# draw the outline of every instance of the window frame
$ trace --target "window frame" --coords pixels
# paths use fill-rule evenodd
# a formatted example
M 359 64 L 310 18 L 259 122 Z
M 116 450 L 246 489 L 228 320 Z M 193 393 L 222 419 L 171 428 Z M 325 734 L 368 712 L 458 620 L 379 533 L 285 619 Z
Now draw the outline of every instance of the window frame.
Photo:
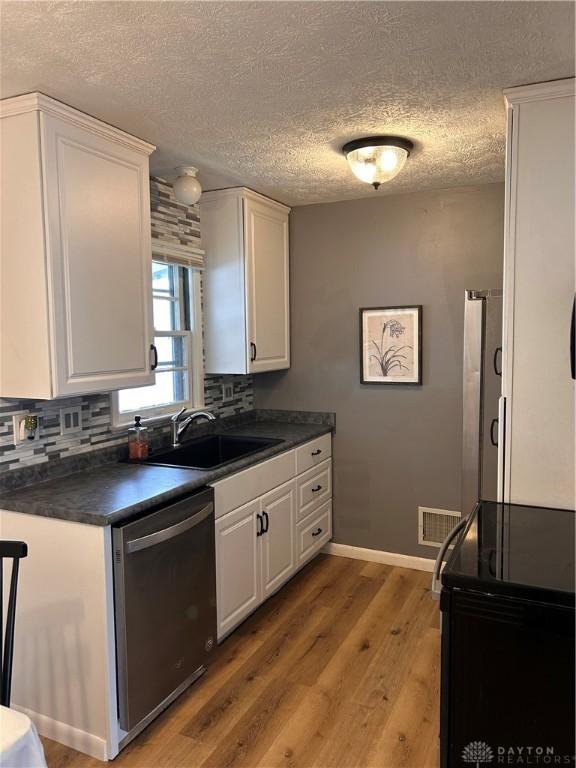
M 186 348 L 189 363 L 188 368 L 189 400 L 174 402 L 170 404 L 121 412 L 119 408 L 119 391 L 111 392 L 111 406 L 112 428 L 122 430 L 132 425 L 135 415 L 141 415 L 143 423 L 147 424 L 165 421 L 172 415 L 183 408 L 190 413 L 204 408 L 204 370 L 203 347 L 203 329 L 201 283 L 201 269 L 191 264 L 184 264 L 169 257 L 163 258 L 152 258 L 152 261 L 167 263 L 179 267 L 186 267 L 189 271 L 189 310 L 190 330 L 180 330 L 158 331 L 152 325 L 154 338 L 164 336 L 170 337 L 179 336 L 187 339 Z

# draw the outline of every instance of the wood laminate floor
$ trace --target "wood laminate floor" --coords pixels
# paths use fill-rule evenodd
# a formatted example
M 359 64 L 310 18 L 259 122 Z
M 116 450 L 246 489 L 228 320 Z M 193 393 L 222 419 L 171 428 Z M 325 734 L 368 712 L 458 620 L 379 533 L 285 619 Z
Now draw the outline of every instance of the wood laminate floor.
M 437 604 L 431 598 L 429 573 L 321 554 L 219 646 L 208 673 L 177 700 L 115 759 L 113 768 L 313 768 L 436 768 L 438 764 L 439 666 L 439 620 Z M 102 763 L 49 740 L 44 740 L 48 768 L 102 768 Z

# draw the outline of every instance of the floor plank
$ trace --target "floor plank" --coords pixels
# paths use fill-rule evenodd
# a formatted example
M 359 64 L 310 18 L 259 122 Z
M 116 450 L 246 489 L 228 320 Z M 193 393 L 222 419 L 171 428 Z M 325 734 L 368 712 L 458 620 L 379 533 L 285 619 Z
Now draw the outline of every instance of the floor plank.
M 439 650 L 438 605 L 431 600 L 428 573 L 324 555 L 312 562 L 219 646 L 208 673 L 175 702 L 116 758 L 113 765 L 123 768 L 423 768 L 437 767 Z M 48 768 L 98 768 L 102 763 L 44 738 Z
M 376 611 L 360 629 L 372 630 L 370 635 L 364 635 L 362 647 L 370 646 L 357 656 L 357 662 L 347 669 L 342 667 L 339 677 L 335 673 L 333 682 L 340 682 L 339 702 L 323 747 L 313 764 L 325 768 L 356 766 L 366 768 L 372 743 L 379 738 L 386 725 L 410 668 L 414 661 L 414 644 L 429 627 L 430 614 L 435 608 L 424 585 L 428 582 L 425 574 L 396 568 L 393 581 L 389 583 L 389 589 L 397 598 L 395 602 L 390 602 L 387 614 Z M 328 682 L 329 669 L 319 682 Z
M 416 765 L 424 768 L 437 765 L 437 751 L 434 747 L 438 727 L 436 711 L 439 694 L 438 683 L 439 672 L 438 665 L 440 656 L 439 633 L 433 629 L 428 629 L 416 646 L 414 664 L 410 669 L 407 678 L 397 699 L 386 727 L 370 751 L 367 765 L 394 766 L 394 768 L 411 768 Z
M 252 766 L 256 765 L 271 743 L 277 730 L 290 718 L 297 707 L 302 695 L 300 687 L 283 679 L 274 679 L 268 684 L 263 692 L 226 736 L 218 744 L 207 760 L 202 764 L 202 768 L 230 768 L 234 766 Z

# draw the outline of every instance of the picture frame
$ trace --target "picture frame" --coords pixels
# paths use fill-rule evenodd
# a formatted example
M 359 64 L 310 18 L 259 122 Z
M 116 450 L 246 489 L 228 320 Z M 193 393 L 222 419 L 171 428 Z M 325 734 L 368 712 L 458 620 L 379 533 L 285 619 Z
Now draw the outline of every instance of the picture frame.
M 360 376 L 362 384 L 393 385 L 422 385 L 422 305 L 405 306 L 365 307 L 359 309 L 360 323 Z

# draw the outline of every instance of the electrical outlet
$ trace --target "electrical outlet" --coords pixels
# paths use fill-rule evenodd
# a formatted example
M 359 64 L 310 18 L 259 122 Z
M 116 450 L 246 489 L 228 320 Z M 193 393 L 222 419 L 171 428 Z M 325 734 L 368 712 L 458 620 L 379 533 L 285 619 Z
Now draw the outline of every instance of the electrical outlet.
M 223 383 L 222 386 L 222 399 L 223 403 L 229 402 L 234 399 L 234 383 Z
M 81 407 L 72 407 L 68 408 L 60 408 L 60 435 L 66 435 L 82 431 L 82 418 Z
M 26 411 L 22 411 L 13 415 L 13 441 L 14 445 L 22 443 L 32 442 L 38 439 L 40 430 L 39 425 L 40 417 L 36 414 L 32 414 Z

